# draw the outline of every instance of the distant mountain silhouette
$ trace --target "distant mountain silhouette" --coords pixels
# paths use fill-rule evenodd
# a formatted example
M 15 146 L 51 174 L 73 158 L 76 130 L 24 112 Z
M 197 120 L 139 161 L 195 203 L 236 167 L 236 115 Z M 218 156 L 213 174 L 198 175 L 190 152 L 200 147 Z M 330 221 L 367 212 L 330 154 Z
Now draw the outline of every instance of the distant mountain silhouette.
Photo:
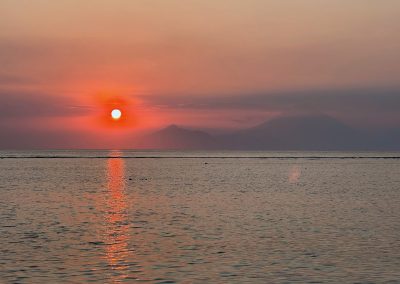
M 230 134 L 213 136 L 203 131 L 186 129 L 173 125 L 167 127 L 144 137 L 140 141 L 138 147 L 142 148 L 163 149 L 225 149 L 248 150 L 395 150 L 400 148 L 400 131 L 396 130 L 386 131 L 379 133 L 368 133 L 359 129 L 353 128 L 329 116 L 319 115 L 321 116 L 298 116 L 282 117 L 271 120 L 254 127 L 238 131 Z
M 366 137 L 365 134 L 342 123 L 337 120 L 327 116 L 295 116 L 291 117 L 285 117 L 277 118 L 259 125 L 255 127 L 234 133 L 223 138 L 224 142 L 229 148 L 238 149 L 271 150 L 334 150 L 353 149 L 360 148 L 365 149 L 367 146 L 365 142 Z
M 175 125 L 170 125 L 170 126 L 155 132 L 142 138 L 138 143 L 138 147 L 142 148 L 161 149 L 207 149 L 214 148 L 216 144 L 215 138 L 209 134 L 205 132 L 197 130 L 190 130 L 179 127 Z
M 400 128 L 391 128 L 387 129 L 381 129 L 377 131 L 374 131 L 370 133 L 371 139 L 370 139 L 373 145 L 373 149 L 382 150 L 392 151 L 393 150 L 400 150 Z

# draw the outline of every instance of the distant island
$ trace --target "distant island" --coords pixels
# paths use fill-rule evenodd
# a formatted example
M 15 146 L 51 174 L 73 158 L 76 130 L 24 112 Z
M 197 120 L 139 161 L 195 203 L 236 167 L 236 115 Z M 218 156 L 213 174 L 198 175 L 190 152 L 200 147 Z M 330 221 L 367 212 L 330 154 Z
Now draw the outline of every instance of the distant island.
M 150 134 L 139 138 L 137 142 L 133 144 L 133 148 L 168 149 L 190 149 L 219 150 L 223 149 L 232 150 L 305 150 L 313 151 L 348 150 L 350 151 L 359 150 L 373 151 L 371 150 L 400 150 L 400 129 L 391 129 L 376 131 L 358 129 L 350 126 L 332 117 L 323 115 L 313 116 L 289 116 L 276 118 L 251 128 L 236 131 L 228 134 L 212 135 L 204 131 L 184 128 L 176 125 L 172 125 Z

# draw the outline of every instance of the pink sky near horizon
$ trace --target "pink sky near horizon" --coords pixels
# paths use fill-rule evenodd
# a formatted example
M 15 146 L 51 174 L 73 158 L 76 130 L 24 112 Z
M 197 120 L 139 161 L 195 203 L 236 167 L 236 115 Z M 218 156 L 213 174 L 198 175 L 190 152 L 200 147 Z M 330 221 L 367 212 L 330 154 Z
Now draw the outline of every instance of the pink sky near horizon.
M 47 131 L 60 130 L 114 135 L 137 134 L 173 123 L 202 128 L 220 128 L 235 129 L 252 126 L 278 115 L 296 112 L 285 107 L 241 107 L 256 94 L 276 94 L 301 91 L 372 89 L 377 90 L 398 89 L 400 69 L 400 32 L 399 28 L 400 2 L 395 0 L 372 1 L 366 0 L 334 1 L 301 0 L 289 1 L 267 0 L 163 1 L 151 0 L 129 1 L 123 0 L 95 1 L 4 0 L 0 4 L 0 100 L 10 115 L 1 117 L 0 127 Z M 108 114 L 109 100 L 124 100 L 125 115 L 130 119 L 124 125 L 114 126 L 104 121 L 103 117 Z M 367 111 L 361 110 L 349 118 L 355 121 L 368 121 Z M 320 109 L 317 104 L 312 110 L 337 114 L 341 109 Z M 32 106 L 29 115 L 17 110 L 21 107 Z M 377 124 L 392 120 L 390 112 L 386 121 L 382 110 L 382 122 L 377 117 Z M 212 100 L 221 101 L 221 107 L 213 107 Z M 244 103 L 229 104 L 231 98 Z M 292 101 L 288 98 L 285 106 L 290 106 Z M 196 101 L 196 108 L 191 105 L 191 100 Z M 321 92 L 320 97 L 329 96 Z

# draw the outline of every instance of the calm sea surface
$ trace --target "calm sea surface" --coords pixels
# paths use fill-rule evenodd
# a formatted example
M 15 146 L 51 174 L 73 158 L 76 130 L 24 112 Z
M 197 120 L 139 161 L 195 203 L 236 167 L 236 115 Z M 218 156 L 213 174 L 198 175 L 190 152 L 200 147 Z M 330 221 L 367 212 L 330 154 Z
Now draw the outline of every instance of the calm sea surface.
M 74 151 L 20 152 L 2 151 L 0 157 L 0 283 L 142 283 L 400 283 L 400 158 L 400 153 L 246 152 L 145 152 L 123 151 Z

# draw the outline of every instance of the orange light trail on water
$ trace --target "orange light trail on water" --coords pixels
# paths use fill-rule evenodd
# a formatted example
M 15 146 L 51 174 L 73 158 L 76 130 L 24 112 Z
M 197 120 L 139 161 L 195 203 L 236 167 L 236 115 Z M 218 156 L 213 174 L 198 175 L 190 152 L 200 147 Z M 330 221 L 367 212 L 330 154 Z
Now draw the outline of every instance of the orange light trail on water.
M 129 255 L 128 242 L 130 238 L 129 231 L 129 227 L 127 223 L 128 205 L 127 207 L 125 192 L 125 166 L 122 158 L 118 158 L 121 154 L 118 152 L 111 152 L 111 158 L 107 160 L 107 179 L 108 199 L 107 203 L 108 209 L 106 217 L 106 234 L 105 238 L 106 242 L 105 251 L 107 261 L 112 269 L 118 272 L 113 282 L 116 283 L 127 276 L 126 265 Z

